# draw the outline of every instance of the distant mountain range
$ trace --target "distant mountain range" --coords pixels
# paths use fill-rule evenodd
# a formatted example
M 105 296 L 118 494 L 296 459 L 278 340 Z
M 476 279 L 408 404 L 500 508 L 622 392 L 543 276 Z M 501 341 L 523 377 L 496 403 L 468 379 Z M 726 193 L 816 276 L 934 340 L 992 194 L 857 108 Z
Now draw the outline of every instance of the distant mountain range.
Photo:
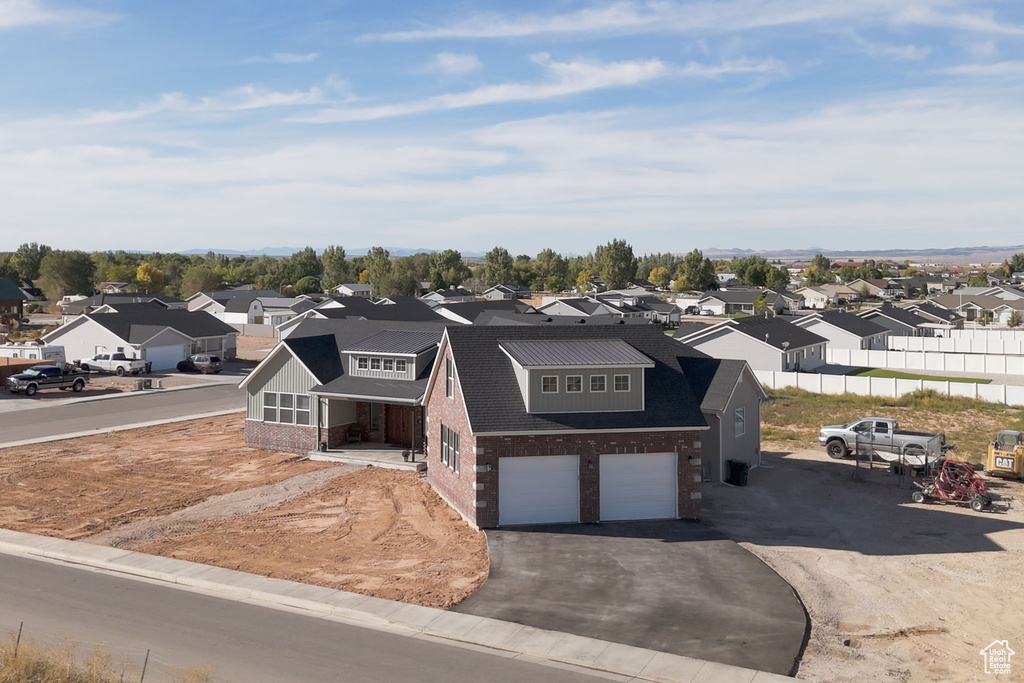
M 809 260 L 819 253 L 833 259 L 890 259 L 903 260 L 912 259 L 936 262 L 993 262 L 1007 259 L 1016 253 L 1024 253 L 1024 245 L 1010 246 L 981 246 L 934 249 L 923 248 L 919 249 L 837 250 L 820 247 L 797 249 L 765 250 L 708 248 L 702 250 L 704 256 L 714 259 L 729 259 L 757 254 L 771 260 L 797 261 Z M 180 253 L 187 255 L 203 255 L 209 252 L 230 256 L 256 256 L 265 255 L 275 257 L 288 256 L 299 251 L 304 247 L 266 247 L 259 249 L 242 250 L 220 249 L 194 249 Z M 438 250 L 423 248 L 384 247 L 395 257 L 404 257 L 419 253 L 430 253 Z M 370 248 L 345 248 L 348 256 L 365 255 Z M 483 258 L 486 252 L 478 251 L 462 251 L 463 258 Z M 323 248 L 317 248 L 319 254 Z

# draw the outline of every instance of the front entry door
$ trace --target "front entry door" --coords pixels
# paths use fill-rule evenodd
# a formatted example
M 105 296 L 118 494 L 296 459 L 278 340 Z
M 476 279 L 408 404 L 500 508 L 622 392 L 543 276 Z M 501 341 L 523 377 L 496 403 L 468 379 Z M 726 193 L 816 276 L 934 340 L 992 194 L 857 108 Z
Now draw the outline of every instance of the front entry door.
M 412 421 L 414 407 L 405 406 L 386 405 L 386 439 L 388 443 L 399 446 L 412 448 Z

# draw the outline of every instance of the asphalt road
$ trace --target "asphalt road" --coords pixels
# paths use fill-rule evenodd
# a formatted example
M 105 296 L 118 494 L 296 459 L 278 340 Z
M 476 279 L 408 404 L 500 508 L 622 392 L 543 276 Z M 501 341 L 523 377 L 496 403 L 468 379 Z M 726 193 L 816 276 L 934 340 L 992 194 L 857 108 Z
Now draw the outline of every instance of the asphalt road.
M 244 391 L 233 384 L 213 384 L 194 389 L 134 394 L 129 396 L 81 402 L 37 409 L 0 413 L 0 445 L 30 439 L 104 429 L 145 422 L 227 410 L 244 408 Z
M 132 661 L 139 666 L 146 650 L 151 650 L 151 665 L 146 680 L 165 680 L 173 668 L 215 666 L 212 680 L 257 683 L 347 681 L 374 682 L 417 681 L 559 683 L 595 681 L 595 677 L 464 648 L 362 628 L 76 568 L 0 554 L 0 630 L 16 630 L 21 621 L 25 622 L 25 639 L 55 642 L 61 634 L 76 642 L 107 643 L 112 654 L 133 651 Z M 87 654 L 92 648 L 82 645 L 81 654 Z

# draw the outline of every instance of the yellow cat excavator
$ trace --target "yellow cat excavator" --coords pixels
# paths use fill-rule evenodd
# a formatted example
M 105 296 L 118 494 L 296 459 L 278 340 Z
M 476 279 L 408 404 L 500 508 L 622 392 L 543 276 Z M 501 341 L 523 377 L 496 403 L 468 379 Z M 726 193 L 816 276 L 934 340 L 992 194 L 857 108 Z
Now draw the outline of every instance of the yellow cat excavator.
M 1024 478 L 1024 433 L 1010 430 L 1000 430 L 996 436 L 995 440 L 989 444 L 986 472 L 1020 479 Z

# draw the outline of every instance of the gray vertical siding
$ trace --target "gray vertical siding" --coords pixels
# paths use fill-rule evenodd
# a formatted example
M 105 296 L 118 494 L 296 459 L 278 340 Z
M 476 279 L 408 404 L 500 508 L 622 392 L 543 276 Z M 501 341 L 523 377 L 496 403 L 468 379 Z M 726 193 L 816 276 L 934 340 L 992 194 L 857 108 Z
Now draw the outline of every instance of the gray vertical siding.
M 783 353 L 742 333 L 733 330 L 723 329 L 688 345 L 718 359 L 727 359 L 746 360 L 753 370 L 764 370 L 783 371 L 782 365 Z
M 570 370 L 554 369 L 549 370 L 533 369 L 529 370 L 529 405 L 531 413 L 620 411 L 638 411 L 644 408 L 643 368 L 595 368 L 593 369 Z M 583 392 L 570 394 L 566 393 L 566 377 L 571 375 L 582 375 Z M 594 393 L 590 391 L 589 379 L 591 375 L 606 375 L 606 391 L 602 393 Z M 541 392 L 542 376 L 558 376 L 558 393 L 550 394 Z M 630 375 L 630 392 L 614 392 L 614 376 L 619 374 Z
M 397 356 L 382 354 L 348 353 L 347 370 L 350 375 L 354 376 L 378 378 L 385 379 L 412 380 L 416 379 L 416 363 L 414 357 L 404 356 Z M 383 359 L 389 359 L 395 361 L 400 359 L 406 361 L 406 372 L 400 373 L 395 371 L 373 370 L 359 370 L 357 361 L 359 357 L 367 358 L 369 363 L 371 359 L 376 358 L 381 360 L 383 367 Z
M 246 386 L 247 400 L 247 419 L 262 420 L 262 392 L 267 391 L 298 394 L 307 394 L 311 388 L 319 382 L 286 350 L 282 350 L 266 365 L 260 371 L 259 376 Z M 317 417 L 313 415 L 314 425 Z

